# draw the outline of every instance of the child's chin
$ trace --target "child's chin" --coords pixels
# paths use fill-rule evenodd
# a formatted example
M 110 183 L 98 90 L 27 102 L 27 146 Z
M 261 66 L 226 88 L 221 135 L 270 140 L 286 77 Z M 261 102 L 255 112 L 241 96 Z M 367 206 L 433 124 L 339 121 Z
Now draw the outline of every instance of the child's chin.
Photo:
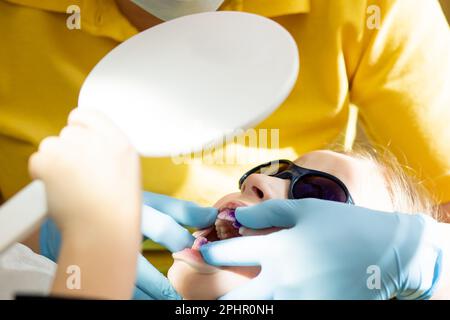
M 259 268 L 240 267 L 232 268 L 225 268 L 215 273 L 200 273 L 189 265 L 182 261 L 175 261 L 168 272 L 168 278 L 175 290 L 186 300 L 215 300 L 248 281 L 259 273 Z
M 224 294 L 220 289 L 220 277 L 215 276 L 220 272 L 212 274 L 208 274 L 200 273 L 189 265 L 182 261 L 174 261 L 173 265 L 170 268 L 167 275 L 170 282 L 176 291 L 186 300 L 215 300 Z

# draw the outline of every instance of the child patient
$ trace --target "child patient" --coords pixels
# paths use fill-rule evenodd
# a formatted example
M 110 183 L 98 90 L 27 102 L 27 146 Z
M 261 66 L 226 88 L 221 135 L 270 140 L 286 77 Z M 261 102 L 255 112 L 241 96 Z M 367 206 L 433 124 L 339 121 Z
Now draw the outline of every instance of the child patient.
M 420 185 L 407 176 L 393 156 L 383 162 L 368 153 L 343 153 L 324 150 L 309 152 L 293 162 L 282 160 L 257 167 L 244 175 L 239 182 L 240 192 L 225 195 L 213 205 L 220 211 L 214 227 L 194 232 L 196 239 L 193 247 L 173 254 L 174 262 L 168 273 L 169 280 L 180 295 L 185 299 L 216 299 L 257 276 L 260 271 L 260 267 L 216 267 L 206 264 L 198 250 L 200 246 L 208 242 L 240 236 L 259 235 L 277 231 L 278 229 L 252 230 L 241 227 L 234 217 L 234 210 L 238 207 L 255 205 L 270 199 L 291 199 L 314 198 L 347 203 L 376 210 L 394 212 L 436 214 L 431 200 Z

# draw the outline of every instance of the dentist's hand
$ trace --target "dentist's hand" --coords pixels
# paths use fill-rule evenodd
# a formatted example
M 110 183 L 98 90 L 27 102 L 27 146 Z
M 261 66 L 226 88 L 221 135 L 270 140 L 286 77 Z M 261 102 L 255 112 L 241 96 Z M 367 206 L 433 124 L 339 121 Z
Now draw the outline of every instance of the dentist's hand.
M 214 223 L 217 215 L 217 209 L 205 207 L 201 207 L 192 202 L 180 200 L 168 196 L 147 192 L 143 193 L 144 204 L 142 212 L 142 224 L 141 228 L 142 232 L 145 236 L 169 249 L 172 252 L 180 251 L 193 245 L 194 238 L 190 232 L 184 228 L 181 224 L 192 227 L 203 228 L 210 226 Z M 167 300 L 182 299 L 163 275 L 141 256 L 138 262 L 138 272 L 134 299 L 152 299 Z
M 205 228 L 214 224 L 217 216 L 217 209 L 209 207 L 201 207 L 192 202 L 177 199 L 163 195 L 144 191 L 143 195 L 144 205 L 142 217 L 142 232 L 145 236 L 162 245 L 172 252 L 176 252 L 192 246 L 194 238 L 190 232 L 180 225 L 198 228 Z
M 401 299 L 424 299 L 430 297 L 439 278 L 441 258 L 442 253 L 435 238 L 437 221 L 423 215 L 411 215 L 379 212 L 355 206 L 332 202 L 310 199 L 303 200 L 270 200 L 256 206 L 236 209 L 236 218 L 244 226 L 255 229 L 274 227 L 291 228 L 267 235 L 236 238 L 207 244 L 201 247 L 201 252 L 206 262 L 218 266 L 249 266 L 260 265 L 262 269 L 261 273 L 247 284 L 227 294 L 223 299 L 386 299 L 394 297 Z

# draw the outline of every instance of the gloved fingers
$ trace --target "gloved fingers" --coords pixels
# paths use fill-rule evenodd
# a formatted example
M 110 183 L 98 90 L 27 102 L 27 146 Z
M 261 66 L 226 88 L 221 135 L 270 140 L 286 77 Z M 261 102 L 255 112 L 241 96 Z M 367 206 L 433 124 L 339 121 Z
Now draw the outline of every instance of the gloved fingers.
M 268 253 L 263 251 L 267 250 L 266 240 L 270 235 L 266 236 L 259 236 L 241 237 L 218 241 L 208 243 L 200 247 L 201 254 L 207 263 L 216 266 L 256 266 L 260 265 L 261 259 Z
M 148 192 L 143 192 L 143 200 L 145 204 L 154 208 L 170 216 L 178 222 L 178 223 L 192 227 L 201 228 L 205 228 L 214 224 L 217 216 L 217 209 L 209 207 L 201 207 L 192 202 L 176 199 L 169 196 Z
M 138 294 L 138 299 L 144 299 L 146 294 L 148 299 L 163 300 L 177 300 L 181 299 L 180 295 L 174 289 L 167 278 L 162 274 L 150 263 L 140 254 L 138 258 L 137 275 L 136 288 L 135 295 Z
M 142 208 L 141 231 L 145 236 L 167 248 L 169 251 L 174 252 L 180 251 L 193 245 L 195 239 L 190 232 L 177 223 L 173 218 L 160 212 L 153 208 L 143 204 Z
M 273 299 L 273 290 L 269 284 L 268 279 L 261 273 L 255 278 L 251 280 L 247 283 L 235 289 L 230 292 L 219 298 L 219 300 L 269 300 Z
M 135 286 L 133 294 L 133 300 L 157 300 L 152 296 L 142 290 L 137 286 Z
M 235 216 L 239 223 L 248 228 L 255 229 L 263 229 L 273 227 L 289 228 L 295 225 L 299 215 L 301 207 L 298 202 L 302 200 L 281 200 L 278 199 L 274 200 L 269 200 L 254 206 L 236 208 Z

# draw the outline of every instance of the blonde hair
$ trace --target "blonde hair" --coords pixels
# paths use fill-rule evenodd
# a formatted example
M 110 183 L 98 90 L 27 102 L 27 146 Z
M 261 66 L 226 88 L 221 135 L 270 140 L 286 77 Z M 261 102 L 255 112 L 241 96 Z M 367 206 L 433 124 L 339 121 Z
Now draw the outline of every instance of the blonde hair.
M 416 173 L 409 167 L 401 164 L 395 156 L 391 152 L 384 148 L 375 148 L 362 145 L 358 145 L 350 151 L 346 150 L 340 146 L 333 146 L 332 150 L 359 159 L 371 161 L 378 168 L 384 179 L 385 184 L 389 194 L 393 209 L 396 212 L 415 214 L 420 213 L 429 215 L 438 220 L 442 217 L 437 201 L 424 186 L 417 177 Z

